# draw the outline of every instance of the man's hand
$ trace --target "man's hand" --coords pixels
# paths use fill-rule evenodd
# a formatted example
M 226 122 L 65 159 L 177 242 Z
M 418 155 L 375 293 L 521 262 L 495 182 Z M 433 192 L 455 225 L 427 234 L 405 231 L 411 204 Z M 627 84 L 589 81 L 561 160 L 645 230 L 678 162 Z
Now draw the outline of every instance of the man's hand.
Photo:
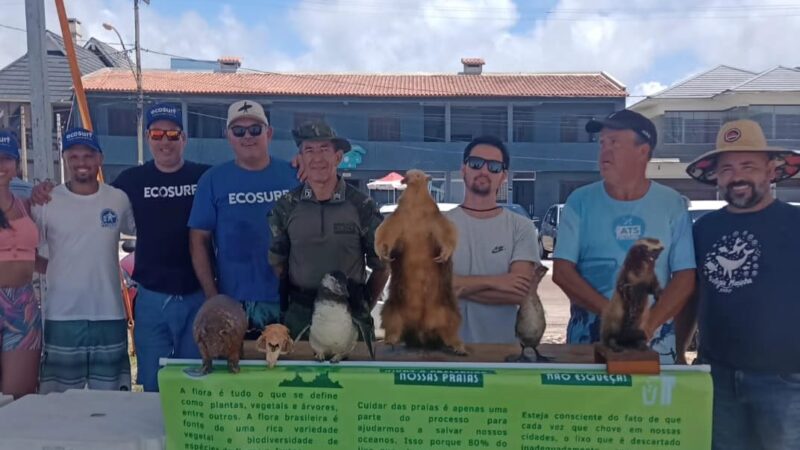
M 49 203 L 51 200 L 50 192 L 51 193 L 55 186 L 50 180 L 45 180 L 34 186 L 32 190 L 30 198 L 32 204 L 37 205 L 43 205 Z
M 530 277 L 520 273 L 513 273 L 513 272 L 498 276 L 499 280 L 497 287 L 498 290 L 510 293 L 511 294 L 520 299 L 520 304 L 526 298 L 530 291 L 531 285 Z
M 302 159 L 299 153 L 292 158 L 291 162 L 291 166 L 297 169 L 297 178 L 302 182 L 306 181 L 307 176 L 304 164 Z

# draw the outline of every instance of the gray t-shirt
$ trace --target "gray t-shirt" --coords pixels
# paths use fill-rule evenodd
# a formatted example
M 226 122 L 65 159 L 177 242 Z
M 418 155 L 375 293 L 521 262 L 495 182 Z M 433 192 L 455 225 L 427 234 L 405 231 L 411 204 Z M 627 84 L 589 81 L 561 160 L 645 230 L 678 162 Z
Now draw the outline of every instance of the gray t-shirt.
M 540 262 L 538 247 L 538 234 L 533 222 L 515 213 L 505 210 L 498 216 L 487 219 L 478 219 L 468 216 L 462 208 L 456 208 L 444 214 L 456 225 L 459 232 L 458 244 L 453 256 L 455 275 L 464 276 L 499 275 L 508 273 L 511 263 L 515 261 Z M 459 335 L 467 343 L 517 343 L 514 329 L 517 309 L 517 305 L 489 305 L 459 298 L 462 321 Z

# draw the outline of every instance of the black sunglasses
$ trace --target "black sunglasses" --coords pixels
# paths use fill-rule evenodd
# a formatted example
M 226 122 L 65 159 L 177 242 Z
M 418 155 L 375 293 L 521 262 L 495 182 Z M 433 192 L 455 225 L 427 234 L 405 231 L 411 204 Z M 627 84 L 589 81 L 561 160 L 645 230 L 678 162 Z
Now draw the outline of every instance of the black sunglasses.
M 238 138 L 244 137 L 247 132 L 253 137 L 257 137 L 263 132 L 263 126 L 259 124 L 255 124 L 248 127 L 240 126 L 234 126 L 230 128 L 233 135 Z
M 471 169 L 475 170 L 479 170 L 486 164 L 489 172 L 495 174 L 500 173 L 505 169 L 505 165 L 502 161 L 490 160 L 475 156 L 469 156 L 463 162 Z

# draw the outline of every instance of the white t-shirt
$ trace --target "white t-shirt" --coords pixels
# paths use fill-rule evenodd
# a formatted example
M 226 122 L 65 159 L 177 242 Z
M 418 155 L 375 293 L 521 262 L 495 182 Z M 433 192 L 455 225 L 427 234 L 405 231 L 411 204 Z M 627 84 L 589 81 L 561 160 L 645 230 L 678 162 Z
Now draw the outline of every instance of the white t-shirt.
M 135 234 L 132 209 L 128 198 L 124 192 L 106 184 L 100 184 L 99 191 L 91 195 L 77 195 L 68 190 L 65 185 L 59 185 L 51 193 L 52 200 L 48 204 L 32 208 L 32 214 L 41 233 L 41 245 L 48 246 L 49 260 L 46 276 L 47 290 L 42 306 L 45 320 L 116 320 L 125 318 L 120 284 L 118 246 L 121 232 Z
M 478 219 L 467 215 L 462 208 L 456 208 L 444 214 L 456 225 L 459 233 L 458 243 L 453 256 L 453 269 L 455 275 L 464 276 L 500 275 L 508 273 L 512 262 L 519 261 L 539 262 L 537 231 L 532 221 L 505 209 L 497 216 L 486 219 Z M 460 310 L 462 317 L 460 336 L 465 343 L 516 343 L 515 328 L 517 305 L 490 305 L 465 299 L 459 299 Z

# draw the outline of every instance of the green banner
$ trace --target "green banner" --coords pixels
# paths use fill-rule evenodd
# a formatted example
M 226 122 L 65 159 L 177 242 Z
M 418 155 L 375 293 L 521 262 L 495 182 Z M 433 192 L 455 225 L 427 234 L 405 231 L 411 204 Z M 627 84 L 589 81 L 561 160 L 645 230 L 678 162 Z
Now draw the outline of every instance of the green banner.
M 240 374 L 229 374 L 223 366 L 206 377 L 194 378 L 183 372 L 184 366 L 169 365 L 158 373 L 169 450 L 337 449 L 356 450 L 453 448 L 457 449 L 588 450 L 711 449 L 712 385 L 709 373 L 696 371 L 667 371 L 658 376 L 609 375 L 602 371 L 571 369 L 447 368 L 328 365 L 282 365 L 271 370 L 263 366 L 243 366 Z

